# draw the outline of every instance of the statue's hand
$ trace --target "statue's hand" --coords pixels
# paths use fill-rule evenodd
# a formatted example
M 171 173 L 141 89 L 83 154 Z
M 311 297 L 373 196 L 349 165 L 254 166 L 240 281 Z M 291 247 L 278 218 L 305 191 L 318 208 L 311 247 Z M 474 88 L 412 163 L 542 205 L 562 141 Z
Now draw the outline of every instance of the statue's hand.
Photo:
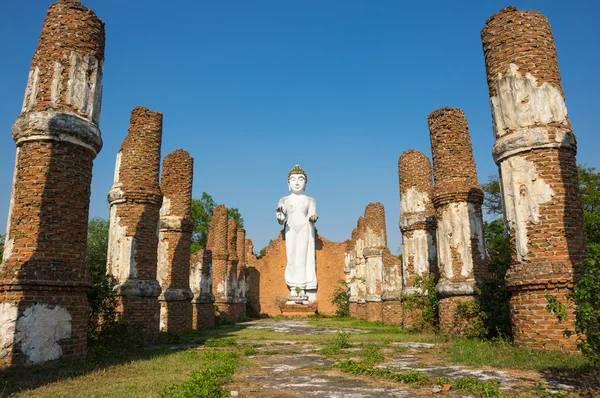
M 309 222 L 313 223 L 317 223 L 316 222 L 318 218 L 319 217 L 315 214 L 314 214 L 309 217 Z
M 285 220 L 285 209 L 281 206 L 276 209 L 276 216 L 279 224 L 282 225 L 284 224 Z

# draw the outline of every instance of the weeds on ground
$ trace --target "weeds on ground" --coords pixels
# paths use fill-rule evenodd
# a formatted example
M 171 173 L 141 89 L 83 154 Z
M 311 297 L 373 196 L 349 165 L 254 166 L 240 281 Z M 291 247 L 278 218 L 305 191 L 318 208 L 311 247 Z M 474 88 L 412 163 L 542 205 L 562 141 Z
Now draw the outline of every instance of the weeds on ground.
M 362 363 L 367 365 L 371 365 L 371 366 L 384 360 L 384 355 L 380 351 L 378 346 L 374 345 L 369 345 L 363 350 L 362 355 Z
M 500 382 L 495 378 L 488 381 L 482 381 L 472 377 L 460 377 L 460 378 L 451 380 L 449 379 L 438 378 L 436 381 L 437 384 L 449 384 L 458 389 L 474 393 L 484 397 L 495 397 L 499 396 L 500 390 Z
M 200 398 L 211 398 L 224 397 L 230 394 L 221 386 L 231 381 L 239 355 L 234 352 L 203 352 L 201 358 L 202 362 L 202 368 L 192 373 L 189 380 L 181 384 L 169 386 L 162 392 L 161 397 Z
M 463 339 L 455 341 L 443 350 L 447 361 L 475 366 L 488 366 L 536 370 L 540 371 L 545 370 L 587 372 L 592 370 L 590 362 L 583 357 L 579 355 L 556 351 L 533 350 L 521 347 L 517 347 L 510 343 L 500 340 L 492 340 Z
M 348 373 L 360 375 L 384 377 L 399 382 L 410 384 L 424 385 L 431 380 L 428 374 L 417 371 L 411 371 L 396 373 L 392 372 L 389 368 L 385 369 L 376 368 L 367 364 L 349 359 L 338 362 L 329 368 L 336 368 Z

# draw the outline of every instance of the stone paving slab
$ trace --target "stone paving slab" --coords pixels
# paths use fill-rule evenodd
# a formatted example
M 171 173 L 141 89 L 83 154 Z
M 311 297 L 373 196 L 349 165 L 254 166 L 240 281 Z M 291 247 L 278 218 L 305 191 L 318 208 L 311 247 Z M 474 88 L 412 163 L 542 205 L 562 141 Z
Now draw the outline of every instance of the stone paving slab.
M 321 328 L 312 326 L 303 321 L 295 320 L 287 320 L 266 322 L 259 320 L 244 323 L 245 326 L 249 328 L 271 330 L 276 332 L 302 334 L 331 334 L 336 333 L 341 329 L 331 328 Z M 347 333 L 356 334 L 363 334 L 368 332 L 362 330 L 348 329 L 344 329 Z
M 248 378 L 253 381 L 262 384 L 264 389 L 271 390 L 288 391 L 291 397 L 312 397 L 335 398 L 409 397 L 427 397 L 431 394 L 423 395 L 416 394 L 415 390 L 404 388 L 381 387 L 373 383 L 369 383 L 362 379 L 354 378 L 351 376 L 342 376 L 316 372 L 314 373 L 304 373 L 300 374 L 284 373 L 265 375 L 249 376 Z M 257 397 L 262 395 L 258 394 Z

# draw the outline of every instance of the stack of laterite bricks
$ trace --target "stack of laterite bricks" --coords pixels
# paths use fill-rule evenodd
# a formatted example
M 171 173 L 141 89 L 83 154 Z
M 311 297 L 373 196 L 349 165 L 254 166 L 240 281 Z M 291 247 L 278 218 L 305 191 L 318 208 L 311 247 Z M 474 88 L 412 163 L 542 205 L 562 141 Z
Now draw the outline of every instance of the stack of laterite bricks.
M 365 209 L 364 218 L 365 229 L 364 234 L 364 244 L 363 255 L 365 259 L 366 309 L 366 319 L 373 321 L 382 321 L 382 303 L 381 299 L 383 276 L 383 252 L 387 245 L 387 241 L 385 221 L 385 211 L 383 205 L 379 202 L 375 203 L 369 203 Z
M 159 214 L 162 202 L 162 195 L 159 184 L 160 155 L 162 132 L 162 114 L 143 107 L 137 107 L 132 110 L 129 131 L 117 156 L 115 176 L 115 181 L 108 197 L 110 208 L 109 243 L 107 269 L 118 281 L 119 308 L 124 320 L 139 325 L 141 331 L 151 340 L 157 337 L 159 330 L 160 305 L 158 299 L 162 289 L 157 279 L 157 258 Z
M 231 291 L 231 283 L 229 277 L 229 269 L 231 258 L 228 251 L 229 242 L 228 235 L 228 217 L 227 208 L 223 205 L 219 205 L 215 207 L 211 221 L 209 235 L 206 249 L 211 251 L 212 255 L 213 287 L 213 291 L 215 298 L 215 303 L 218 307 L 218 316 L 221 321 L 232 321 L 236 320 L 235 307 L 232 302 Z
M 212 290 L 213 279 L 212 274 L 212 251 L 207 249 L 205 250 L 200 250 L 190 256 L 190 288 L 193 294 L 192 305 L 193 309 L 192 318 L 192 329 L 203 329 L 213 327 L 215 323 L 214 303 L 215 299 Z
M 435 184 L 433 201 L 437 219 L 437 252 L 440 277 L 436 290 L 440 296 L 439 309 L 440 329 L 445 332 L 451 332 L 453 328 L 463 325 L 454 325 L 455 311 L 458 302 L 472 301 L 476 293 L 476 286 L 485 275 L 487 258 L 483 230 L 482 212 L 483 192 L 479 185 L 466 118 L 462 110 L 448 107 L 436 110 L 428 116 L 433 162 Z
M 191 215 L 192 186 L 193 176 L 193 160 L 189 153 L 183 150 L 175 150 L 164 158 L 161 181 L 161 188 L 163 195 L 163 201 L 160 213 L 158 257 L 158 279 L 162 289 L 159 299 L 161 306 L 161 316 L 160 329 L 172 332 L 184 331 L 192 329 L 192 305 L 191 300 L 193 296 L 190 286 L 190 251 L 193 227 L 193 221 Z
M 41 364 L 50 360 L 83 358 L 86 354 L 87 320 L 88 303 L 85 295 L 90 285 L 85 262 L 92 162 L 102 145 L 98 124 L 100 112 L 105 35 L 104 24 L 93 12 L 76 1 L 62 0 L 51 5 L 43 25 L 39 42 L 32 61 L 22 110 L 12 129 L 17 151 L 3 262 L 0 272 L 0 316 L 3 320 L 0 342 L 0 365 Z
M 494 125 L 495 142 L 493 154 L 500 171 L 505 216 L 511 240 L 512 264 L 505 279 L 512 293 L 510 308 L 515 341 L 519 344 L 537 348 L 576 349 L 576 336 L 566 338 L 562 332 L 567 328 L 571 330 L 574 319 L 573 306 L 566 296 L 577 280 L 579 263 L 585 258 L 585 244 L 576 160 L 576 140 L 571 128 L 566 109 L 552 31 L 547 19 L 537 11 L 521 11 L 509 6 L 490 18 L 481 32 Z M 560 322 L 546 310 L 548 292 L 557 297 L 559 301 L 567 306 L 567 322 Z
M 402 242 L 403 254 L 402 258 L 403 294 L 408 295 L 419 293 L 423 293 L 423 290 L 415 285 L 418 276 L 422 282 L 432 274 L 437 272 L 436 239 L 435 235 L 437 226 L 433 201 L 432 166 L 426 155 L 416 150 L 407 150 L 399 157 L 398 168 L 401 204 L 400 229 L 402 233 Z M 408 328 L 412 328 L 421 316 L 420 308 L 412 306 L 404 311 L 403 325 Z

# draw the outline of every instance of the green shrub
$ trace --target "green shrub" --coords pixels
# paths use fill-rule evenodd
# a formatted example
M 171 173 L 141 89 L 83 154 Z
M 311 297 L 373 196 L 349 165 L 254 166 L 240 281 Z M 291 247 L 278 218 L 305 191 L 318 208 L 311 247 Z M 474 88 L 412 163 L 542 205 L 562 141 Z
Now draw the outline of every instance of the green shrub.
M 419 331 L 431 329 L 438 331 L 438 317 L 439 297 L 435 289 L 435 287 L 439 279 L 438 274 L 430 274 L 426 277 L 416 276 L 414 286 L 420 291 L 410 294 L 404 294 L 400 296 L 400 301 L 402 302 L 405 309 L 411 309 L 415 308 L 420 310 L 420 317 L 413 322 L 413 329 Z
M 350 291 L 348 283 L 346 281 L 340 280 L 338 286 L 334 290 L 332 294 L 331 303 L 337 307 L 336 314 L 338 316 L 345 317 L 350 316 Z

